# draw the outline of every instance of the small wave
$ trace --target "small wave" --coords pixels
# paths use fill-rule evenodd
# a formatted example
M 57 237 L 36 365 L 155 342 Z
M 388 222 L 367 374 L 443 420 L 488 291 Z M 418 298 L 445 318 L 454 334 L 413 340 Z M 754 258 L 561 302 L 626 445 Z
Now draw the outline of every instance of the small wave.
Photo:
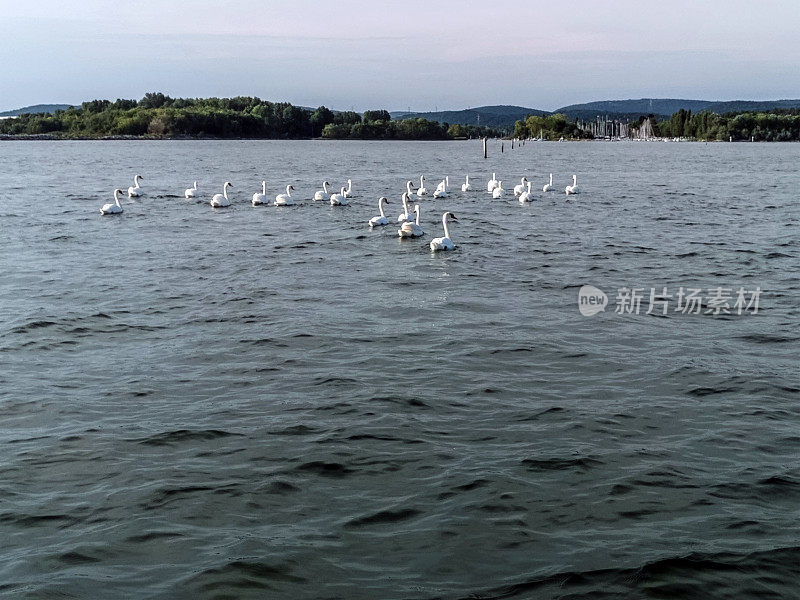
M 183 429 L 165 432 L 142 438 L 138 438 L 127 440 L 145 445 L 156 446 L 163 446 L 198 440 L 203 441 L 212 440 L 226 437 L 237 436 L 244 437 L 243 434 L 227 432 L 222 430 L 209 429 L 207 430 L 194 430 Z
M 414 509 L 400 509 L 398 510 L 385 510 L 369 515 L 353 519 L 346 524 L 347 527 L 356 527 L 379 524 L 394 523 L 406 520 L 418 515 L 421 511 Z
M 340 463 L 333 463 L 318 461 L 312 461 L 300 465 L 293 470 L 297 471 L 310 473 L 326 477 L 343 477 L 351 473 L 353 470 Z
M 535 471 L 545 471 L 570 469 L 587 470 L 602 464 L 602 461 L 589 457 L 580 457 L 568 459 L 561 458 L 541 459 L 525 459 L 521 462 L 528 470 Z

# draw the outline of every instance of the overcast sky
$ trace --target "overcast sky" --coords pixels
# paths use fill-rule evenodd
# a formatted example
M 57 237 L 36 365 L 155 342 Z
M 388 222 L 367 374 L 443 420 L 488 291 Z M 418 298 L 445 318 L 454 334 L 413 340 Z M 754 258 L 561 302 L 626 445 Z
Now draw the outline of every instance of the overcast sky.
M 149 90 L 185 97 L 250 95 L 302 105 L 361 110 L 371 108 L 426 110 L 456 109 L 489 104 L 512 104 L 551 110 L 564 105 L 595 100 L 652 97 L 676 97 L 714 100 L 800 98 L 800 0 L 675 0 L 652 2 L 645 0 L 564 0 L 560 2 L 532 0 L 443 0 L 365 1 L 244 0 L 179 2 L 173 0 L 111 1 L 103 0 L 15 2 L 0 0 L 0 111 L 38 103 L 75 103 L 94 98 L 139 98 Z

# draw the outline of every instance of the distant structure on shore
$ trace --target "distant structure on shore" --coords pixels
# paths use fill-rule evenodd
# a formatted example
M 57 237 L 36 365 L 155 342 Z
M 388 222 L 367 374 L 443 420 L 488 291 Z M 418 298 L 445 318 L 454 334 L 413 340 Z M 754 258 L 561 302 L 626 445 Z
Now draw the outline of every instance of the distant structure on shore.
M 597 116 L 595 121 L 577 121 L 578 128 L 593 135 L 594 138 L 608 139 L 617 138 L 625 138 L 629 137 L 629 125 L 627 120 L 623 121 L 606 117 Z

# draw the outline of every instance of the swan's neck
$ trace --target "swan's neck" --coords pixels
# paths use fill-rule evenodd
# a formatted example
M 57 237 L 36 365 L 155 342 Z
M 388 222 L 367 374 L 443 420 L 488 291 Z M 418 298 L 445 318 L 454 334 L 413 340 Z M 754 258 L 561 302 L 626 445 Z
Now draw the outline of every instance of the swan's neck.
M 262 181 L 262 194 L 265 195 L 266 195 L 266 182 L 264 181 Z
M 446 176 L 445 183 L 446 187 L 449 187 L 449 176 Z
M 424 176 L 421 176 L 420 179 L 420 188 L 423 188 L 424 186 Z
M 449 231 L 446 214 L 444 214 L 442 219 L 444 231 L 444 236 L 445 238 L 449 238 Z
M 466 175 L 466 184 L 469 185 L 469 175 Z
M 551 172 L 549 180 L 549 184 L 552 185 L 553 177 L 552 173 Z
M 496 173 L 493 173 L 493 180 L 496 180 Z
M 118 207 L 120 206 L 120 203 L 118 194 L 118 190 L 115 190 L 114 192 L 114 196 L 115 202 Z
M 575 175 L 573 175 L 573 185 L 576 185 L 577 181 L 577 176 Z
M 224 185 L 223 191 L 223 195 L 226 200 L 228 199 L 227 192 L 227 185 Z
M 418 204 L 415 208 L 416 216 L 415 223 L 418 227 L 420 224 L 420 210 Z
M 194 181 L 194 188 L 192 189 L 197 190 L 197 181 Z
M 323 182 L 323 190 L 325 194 L 328 194 L 327 186 L 327 182 Z
M 348 181 L 347 192 L 350 193 L 352 188 L 352 183 L 350 179 L 348 179 Z
M 407 193 L 410 195 L 412 192 L 412 185 L 410 181 L 407 181 Z
M 136 175 L 134 178 L 134 186 L 135 188 L 139 188 L 139 175 Z
M 531 190 L 531 182 L 529 182 L 531 181 L 527 182 L 527 190 L 529 194 Z
M 380 215 L 382 218 L 386 216 L 385 215 L 383 205 L 384 204 L 383 200 L 379 200 L 379 209 Z

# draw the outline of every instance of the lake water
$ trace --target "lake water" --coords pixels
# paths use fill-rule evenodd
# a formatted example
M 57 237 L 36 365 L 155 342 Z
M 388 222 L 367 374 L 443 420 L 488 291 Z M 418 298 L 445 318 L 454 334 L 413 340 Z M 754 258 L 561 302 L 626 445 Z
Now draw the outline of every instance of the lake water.
M 480 142 L 98 141 L 0 142 L 0 595 L 23 598 L 666 598 L 787 598 L 800 594 L 800 419 L 799 144 L 533 143 L 500 154 L 498 141 L 483 161 Z M 449 198 L 421 200 L 423 238 L 400 241 L 394 224 L 372 232 L 366 225 L 384 194 L 394 222 L 406 181 L 425 173 L 430 192 L 446 174 L 452 178 Z M 730 314 L 705 314 L 715 306 L 705 299 L 699 314 L 676 311 L 679 288 L 731 289 Z M 123 201 L 124 215 L 102 218 L 98 208 L 140 172 L 147 196 Z M 347 208 L 309 201 L 325 178 L 337 188 L 351 177 L 355 196 Z M 265 178 L 270 198 L 292 183 L 299 206 L 252 208 L 249 200 Z M 607 310 L 587 318 L 578 311 L 578 289 L 593 284 L 609 296 Z M 440 233 L 444 209 L 458 215 L 451 229 L 457 251 L 432 255 L 427 243 Z M 641 312 L 614 312 L 622 287 L 642 289 Z M 534 181 L 535 203 L 522 206 L 509 193 L 524 174 Z M 231 180 L 234 207 L 214 211 L 206 201 Z M 738 289 L 761 291 L 757 310 L 734 310 Z M 492 202 L 485 185 L 494 170 L 510 195 Z M 648 316 L 651 287 L 674 297 Z M 206 202 L 185 201 L 181 196 L 196 178 Z M 568 200 L 563 191 L 575 172 L 583 193 Z M 471 173 L 476 193 L 459 191 L 465 173 Z M 558 193 L 540 192 L 551 171 Z

